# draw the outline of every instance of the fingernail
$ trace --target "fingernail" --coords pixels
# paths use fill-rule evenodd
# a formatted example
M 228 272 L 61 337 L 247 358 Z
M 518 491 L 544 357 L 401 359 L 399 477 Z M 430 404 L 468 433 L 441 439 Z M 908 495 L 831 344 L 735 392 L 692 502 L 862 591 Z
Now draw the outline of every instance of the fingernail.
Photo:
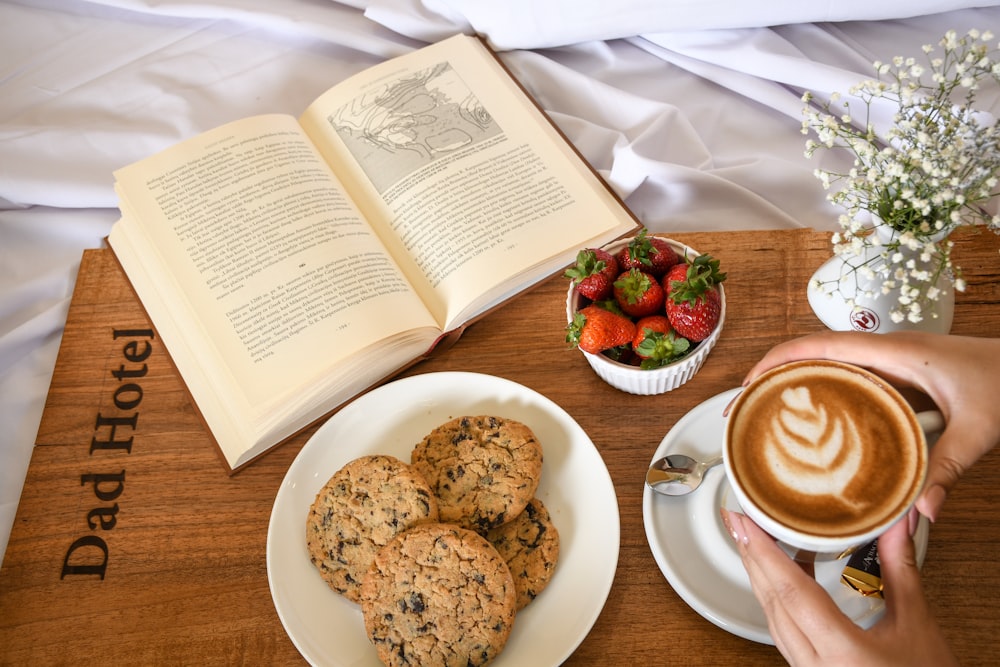
M 920 515 L 916 508 L 912 508 L 907 515 L 908 527 L 908 531 L 911 538 L 915 535 L 919 522 Z
M 744 544 L 748 544 L 749 539 L 742 521 L 742 517 L 739 513 L 731 512 L 725 508 L 720 508 L 720 514 L 727 531 L 735 542 Z
M 732 397 L 723 410 L 723 416 L 728 417 L 731 409 L 740 394 L 738 393 Z
M 925 514 L 931 522 L 936 521 L 938 511 L 944 503 L 946 499 L 947 491 L 941 486 L 936 484 L 929 487 L 924 493 L 925 500 L 924 507 L 928 510 Z

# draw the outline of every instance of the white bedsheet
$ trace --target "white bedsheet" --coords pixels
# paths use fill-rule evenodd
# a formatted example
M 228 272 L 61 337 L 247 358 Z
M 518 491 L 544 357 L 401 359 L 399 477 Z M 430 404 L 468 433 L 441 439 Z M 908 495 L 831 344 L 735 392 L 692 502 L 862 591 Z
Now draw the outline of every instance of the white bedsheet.
M 116 217 L 112 171 L 217 124 L 255 113 L 278 111 L 296 114 L 333 83 L 382 59 L 459 31 L 479 31 L 503 52 L 503 58 L 587 158 L 608 179 L 648 227 L 657 232 L 833 226 L 835 218 L 803 152 L 799 98 L 804 87 L 822 93 L 846 88 L 869 73 L 871 60 L 920 54 L 920 45 L 936 41 L 947 28 L 1000 30 L 1000 3 L 953 0 L 842 0 L 838 3 L 802 3 L 796 0 L 749 3 L 738 0 L 511 0 L 503 3 L 466 0 L 283 0 L 145 1 L 139 0 L 0 2 L 0 555 L 5 549 L 52 371 L 81 252 L 99 246 Z

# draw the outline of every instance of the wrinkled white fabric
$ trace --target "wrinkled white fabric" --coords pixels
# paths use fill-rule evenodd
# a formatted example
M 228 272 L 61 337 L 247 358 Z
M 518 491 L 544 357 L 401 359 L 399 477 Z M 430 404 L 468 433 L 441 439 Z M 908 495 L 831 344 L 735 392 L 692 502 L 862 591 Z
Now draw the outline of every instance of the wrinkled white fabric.
M 802 90 L 842 91 L 870 73 L 870 61 L 919 51 L 948 29 L 988 28 L 1000 33 L 1000 8 L 956 0 L 822 3 L 628 0 L 616 4 L 591 0 L 490 3 L 465 0 L 200 0 L 38 0 L 31 2 L 0 1 L 0 424 L 0 554 L 5 547 L 42 409 L 82 249 L 100 246 L 116 216 L 112 171 L 193 135 L 236 118 L 269 111 L 297 114 L 332 84 L 376 62 L 454 33 L 479 31 L 502 51 L 501 57 L 586 158 L 605 176 L 647 226 L 656 232 L 807 227 L 832 230 L 836 214 L 812 173 L 818 162 L 805 159 L 800 113 Z
M 756 3 L 737 0 L 621 0 L 612 3 L 595 0 L 509 0 L 505 2 L 486 2 L 479 0 L 373 0 L 369 5 L 369 16 L 405 34 L 426 40 L 439 32 L 441 22 L 464 22 L 477 32 L 487 35 L 495 46 L 502 49 L 525 48 L 533 49 L 672 31 L 706 31 L 737 28 L 752 28 L 807 23 L 857 21 L 874 21 L 915 17 L 997 4 L 988 0 L 892 0 L 877 2 L 866 0 L 840 0 L 836 2 L 803 2 L 799 0 L 772 0 Z M 413 16 L 432 17 L 431 21 L 414 21 Z

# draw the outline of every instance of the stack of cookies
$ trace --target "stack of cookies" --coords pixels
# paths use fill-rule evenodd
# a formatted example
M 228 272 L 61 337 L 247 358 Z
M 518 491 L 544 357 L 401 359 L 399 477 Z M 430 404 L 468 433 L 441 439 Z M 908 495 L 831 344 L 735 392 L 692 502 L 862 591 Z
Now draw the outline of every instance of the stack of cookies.
M 414 446 L 409 464 L 389 455 L 371 455 L 355 459 L 336 472 L 317 495 L 307 519 L 307 542 L 311 560 L 330 587 L 361 606 L 367 634 L 386 665 L 486 665 L 505 647 L 516 613 L 534 599 L 550 581 L 559 553 L 559 536 L 543 503 L 535 496 L 542 469 L 542 447 L 529 427 L 517 421 L 493 416 L 465 416 L 438 426 Z

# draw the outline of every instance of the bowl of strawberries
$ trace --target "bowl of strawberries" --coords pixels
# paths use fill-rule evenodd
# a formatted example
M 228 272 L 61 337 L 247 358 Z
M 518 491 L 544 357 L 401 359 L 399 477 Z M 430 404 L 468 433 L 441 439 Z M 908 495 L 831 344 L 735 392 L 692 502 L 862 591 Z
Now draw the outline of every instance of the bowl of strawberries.
M 636 236 L 618 241 L 602 248 L 585 248 L 578 253 L 576 264 L 568 268 L 565 274 L 570 280 L 566 304 L 566 342 L 581 351 L 597 375 L 609 384 L 628 393 L 644 395 L 664 393 L 683 385 L 696 374 L 719 338 L 725 320 L 726 306 L 723 284 L 727 274 L 720 271 L 718 260 L 671 239 L 651 235 L 643 228 Z

